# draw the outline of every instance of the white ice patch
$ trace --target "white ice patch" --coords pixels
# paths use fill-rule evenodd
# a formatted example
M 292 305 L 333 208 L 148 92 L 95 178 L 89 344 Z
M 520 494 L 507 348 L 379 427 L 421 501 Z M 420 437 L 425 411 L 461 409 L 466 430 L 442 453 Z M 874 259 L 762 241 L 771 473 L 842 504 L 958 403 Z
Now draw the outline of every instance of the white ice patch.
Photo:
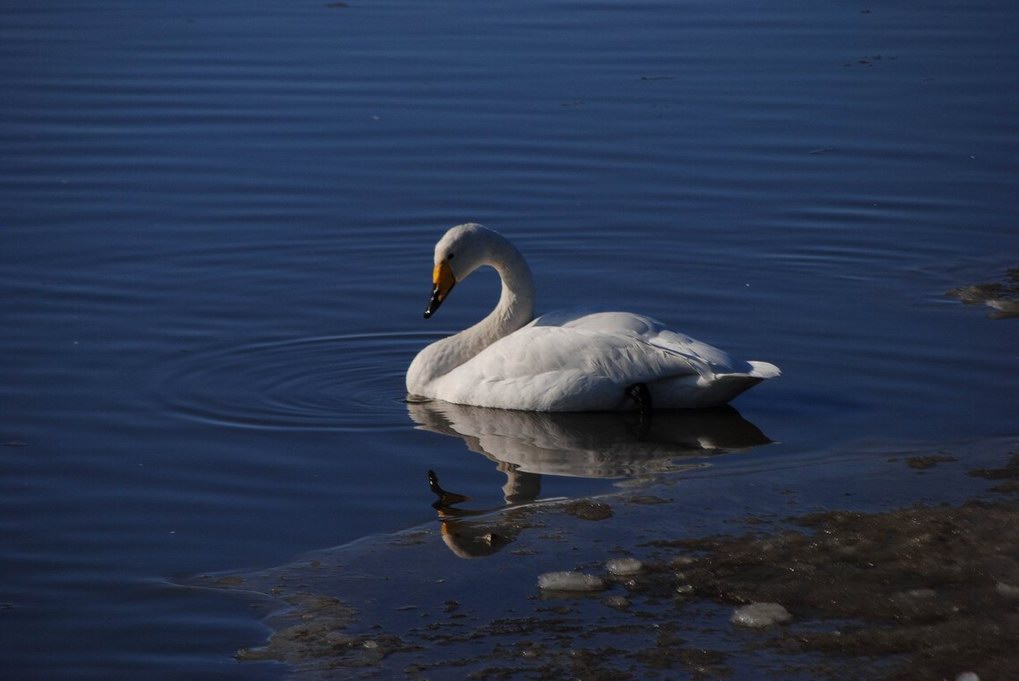
M 1007 598 L 1019 598 L 1019 587 L 999 581 L 996 585 L 996 589 L 999 594 Z
M 591 592 L 601 591 L 606 587 L 603 580 L 596 576 L 573 571 L 561 571 L 541 574 L 538 578 L 538 588 L 544 591 Z
M 643 565 L 640 560 L 633 558 L 621 558 L 617 559 L 612 559 L 606 562 L 606 568 L 609 573 L 616 576 L 623 576 L 636 574 L 642 570 Z
M 781 605 L 777 603 L 752 603 L 736 609 L 730 620 L 734 624 L 747 627 L 760 628 L 786 622 L 791 619 L 791 614 Z

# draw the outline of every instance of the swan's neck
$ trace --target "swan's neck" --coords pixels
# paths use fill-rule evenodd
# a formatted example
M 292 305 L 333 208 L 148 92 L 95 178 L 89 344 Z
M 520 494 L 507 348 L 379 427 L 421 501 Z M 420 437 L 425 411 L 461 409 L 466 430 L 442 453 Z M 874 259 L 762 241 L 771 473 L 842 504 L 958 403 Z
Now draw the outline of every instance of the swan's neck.
M 501 291 L 498 304 L 483 320 L 465 330 L 430 345 L 419 353 L 408 372 L 408 388 L 411 393 L 430 397 L 428 387 L 431 383 L 477 355 L 494 342 L 524 326 L 533 319 L 534 299 L 534 285 L 530 269 L 517 249 L 508 242 L 500 241 L 492 245 L 491 254 L 481 263 L 495 268 L 501 278 Z
M 475 325 L 453 337 L 462 337 L 462 343 L 473 343 L 472 351 L 466 356 L 468 360 L 493 342 L 513 332 L 532 321 L 534 305 L 534 285 L 530 269 L 517 249 L 505 241 L 487 264 L 497 270 L 501 280 L 501 290 L 499 302 L 489 315 Z

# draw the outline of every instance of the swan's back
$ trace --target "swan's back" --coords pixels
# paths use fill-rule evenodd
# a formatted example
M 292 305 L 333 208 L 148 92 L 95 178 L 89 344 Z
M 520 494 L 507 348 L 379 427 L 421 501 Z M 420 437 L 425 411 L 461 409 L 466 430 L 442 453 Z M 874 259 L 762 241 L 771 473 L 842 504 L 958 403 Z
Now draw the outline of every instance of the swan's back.
M 616 411 L 636 408 L 636 403 L 626 396 L 626 388 L 640 382 L 648 385 L 655 408 L 709 407 L 724 404 L 743 391 L 779 371 L 771 364 L 740 361 L 716 347 L 664 328 L 661 323 L 647 316 L 621 312 L 582 313 L 557 311 L 541 317 L 496 342 L 437 381 L 437 397 L 447 401 L 478 406 L 541 411 Z

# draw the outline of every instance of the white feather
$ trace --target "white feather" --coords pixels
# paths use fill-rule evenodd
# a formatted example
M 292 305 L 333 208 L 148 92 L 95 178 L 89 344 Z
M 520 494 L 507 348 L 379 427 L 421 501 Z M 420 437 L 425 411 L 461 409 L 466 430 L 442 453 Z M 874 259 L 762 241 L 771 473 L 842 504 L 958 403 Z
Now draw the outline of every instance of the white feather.
M 638 405 L 626 395 L 626 389 L 640 382 L 647 385 L 655 408 L 711 407 L 725 403 L 762 380 L 779 375 L 779 369 L 770 363 L 739 361 L 716 347 L 665 328 L 659 321 L 646 316 L 624 312 L 552 312 L 533 320 L 533 285 L 530 272 L 518 251 L 502 236 L 477 224 L 452 227 L 436 246 L 435 264 L 448 263 L 459 282 L 479 266 L 494 266 L 503 280 L 499 304 L 485 319 L 469 329 L 428 346 L 417 355 L 407 372 L 407 389 L 411 395 L 476 406 L 535 411 L 611 411 L 633 409 Z

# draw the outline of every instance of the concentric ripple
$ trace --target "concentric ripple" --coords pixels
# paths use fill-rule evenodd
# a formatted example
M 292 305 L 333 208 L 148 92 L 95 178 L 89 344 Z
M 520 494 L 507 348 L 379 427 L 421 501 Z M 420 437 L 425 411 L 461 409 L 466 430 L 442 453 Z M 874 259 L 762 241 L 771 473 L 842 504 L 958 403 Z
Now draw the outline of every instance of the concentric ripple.
M 420 334 L 362 334 L 310 338 L 229 346 L 185 353 L 166 368 L 168 372 L 161 380 L 160 399 L 166 402 L 166 410 L 202 421 L 247 428 L 337 430 L 388 430 L 407 427 L 404 379 L 405 370 L 416 351 L 437 336 Z

